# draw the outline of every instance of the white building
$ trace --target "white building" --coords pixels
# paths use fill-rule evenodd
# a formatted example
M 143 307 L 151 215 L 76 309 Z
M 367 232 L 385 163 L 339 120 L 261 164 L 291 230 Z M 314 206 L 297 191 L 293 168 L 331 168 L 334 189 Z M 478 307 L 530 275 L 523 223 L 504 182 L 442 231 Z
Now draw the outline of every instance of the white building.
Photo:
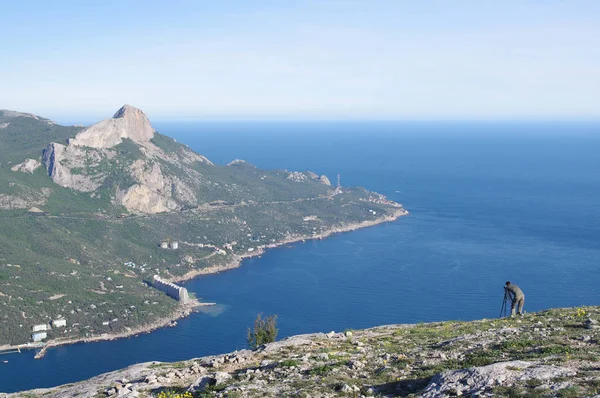
M 62 327 L 66 327 L 66 319 L 57 319 L 52 321 L 52 326 L 56 328 Z
M 38 324 L 40 325 L 36 325 L 32 326 L 32 332 L 48 331 L 48 325 L 46 324 Z
M 47 338 L 47 333 L 45 332 L 35 332 L 31 335 L 33 342 L 38 342 L 43 340 Z
M 178 242 L 176 241 L 172 241 L 174 242 L 171 242 L 170 247 L 171 245 L 171 249 L 178 249 Z

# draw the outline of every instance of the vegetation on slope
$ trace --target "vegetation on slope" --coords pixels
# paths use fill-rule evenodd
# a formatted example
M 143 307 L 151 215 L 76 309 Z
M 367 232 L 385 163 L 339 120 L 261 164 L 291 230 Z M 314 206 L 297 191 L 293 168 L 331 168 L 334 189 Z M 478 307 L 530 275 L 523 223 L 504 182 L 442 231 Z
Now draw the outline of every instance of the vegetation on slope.
M 171 212 L 153 214 L 131 213 L 114 199 L 118 191 L 133 184 L 130 170 L 145 149 L 128 138 L 113 148 L 114 154 L 70 171 L 85 174 L 101 174 L 106 177 L 100 187 L 92 192 L 81 192 L 55 184 L 42 166 L 31 172 L 12 171 L 12 167 L 28 158 L 40 160 L 42 149 L 51 141 L 63 142 L 76 134 L 79 128 L 59 126 L 43 118 L 0 113 L 0 130 L 0 270 L 0 345 L 25 343 L 31 339 L 31 326 L 64 317 L 68 327 L 49 331 L 49 337 L 87 337 L 100 334 L 122 332 L 141 325 L 152 323 L 175 310 L 176 302 L 145 283 L 156 273 L 167 279 L 175 279 L 210 266 L 239 263 L 240 258 L 281 242 L 314 237 L 335 229 L 396 214 L 401 208 L 362 188 L 333 189 L 313 178 L 297 181 L 286 170 L 265 171 L 243 164 L 221 166 L 199 161 L 185 163 L 192 155 L 187 147 L 166 136 L 155 134 L 152 142 L 164 152 L 164 158 L 153 158 L 170 178 L 184 180 L 194 176 L 197 204 L 183 206 Z M 160 249 L 162 240 L 179 241 L 178 250 Z

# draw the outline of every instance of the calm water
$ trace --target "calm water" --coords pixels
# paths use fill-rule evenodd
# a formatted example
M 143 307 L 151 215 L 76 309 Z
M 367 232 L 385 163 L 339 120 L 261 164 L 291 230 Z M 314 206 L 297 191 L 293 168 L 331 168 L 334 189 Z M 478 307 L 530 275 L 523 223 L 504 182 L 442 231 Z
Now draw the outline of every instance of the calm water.
M 0 357 L 11 362 L 0 366 L 0 391 L 12 391 L 63 384 L 144 361 L 174 361 L 244 348 L 245 331 L 258 312 L 279 315 L 280 337 L 301 333 L 370 327 L 378 324 L 495 317 L 499 314 L 505 280 L 517 282 L 526 293 L 526 310 L 533 311 L 558 306 L 600 304 L 598 260 L 600 256 L 600 124 L 384 123 L 252 123 L 155 124 L 159 131 L 173 136 L 219 164 L 240 157 L 262 168 L 307 169 L 328 175 L 332 181 L 340 171 L 343 185 L 361 185 L 384 194 L 402 203 L 412 213 L 396 222 L 270 251 L 261 258 L 248 260 L 237 270 L 188 282 L 186 287 L 206 300 L 220 303 L 216 308 L 180 321 L 177 327 L 118 341 L 76 345 L 51 349 L 43 360 L 33 360 L 33 352 Z

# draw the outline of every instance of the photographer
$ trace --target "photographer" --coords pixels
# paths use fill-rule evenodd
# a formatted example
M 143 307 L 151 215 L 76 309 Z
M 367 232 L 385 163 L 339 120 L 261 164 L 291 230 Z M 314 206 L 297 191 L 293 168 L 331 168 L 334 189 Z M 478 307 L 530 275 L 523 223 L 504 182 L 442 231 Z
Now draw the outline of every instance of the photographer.
M 516 285 L 511 283 L 510 281 L 507 281 L 504 288 L 506 292 L 511 300 L 511 317 L 515 315 L 515 309 L 518 304 L 518 310 L 516 314 L 523 315 L 524 298 L 525 298 L 523 291 Z

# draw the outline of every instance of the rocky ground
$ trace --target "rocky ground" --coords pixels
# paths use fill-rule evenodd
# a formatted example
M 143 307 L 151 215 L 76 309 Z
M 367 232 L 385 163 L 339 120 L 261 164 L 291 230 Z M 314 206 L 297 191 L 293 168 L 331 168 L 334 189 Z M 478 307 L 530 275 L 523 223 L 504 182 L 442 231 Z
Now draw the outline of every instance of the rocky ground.
M 261 347 L 254 351 L 247 350 L 175 363 L 145 363 L 96 377 L 87 381 L 55 388 L 10 395 L 0 394 L 1 398 L 18 396 L 37 397 L 111 397 L 191 397 L 337 397 L 403 396 L 438 397 L 460 396 L 529 397 L 575 397 L 596 396 L 600 388 L 600 351 L 598 343 L 600 306 L 564 309 L 556 309 L 509 319 L 487 319 L 471 322 L 447 322 L 413 325 L 391 325 L 362 330 L 296 336 Z

